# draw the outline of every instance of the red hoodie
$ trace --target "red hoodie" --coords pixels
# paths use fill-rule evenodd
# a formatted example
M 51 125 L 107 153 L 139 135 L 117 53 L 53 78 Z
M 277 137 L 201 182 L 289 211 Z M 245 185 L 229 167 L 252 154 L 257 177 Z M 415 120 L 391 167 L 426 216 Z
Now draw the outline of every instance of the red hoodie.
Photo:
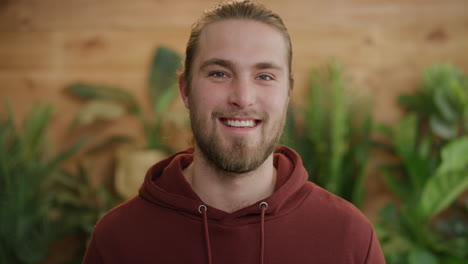
M 308 181 L 307 173 L 298 154 L 287 147 L 279 147 L 274 156 L 274 164 L 278 173 L 275 191 L 270 197 L 233 213 L 227 213 L 205 204 L 191 188 L 182 172 L 193 160 L 193 150 L 189 149 L 175 154 L 151 167 L 137 196 L 116 207 L 104 216 L 96 225 L 83 263 L 198 263 L 229 264 L 252 263 L 282 264 L 289 263 L 340 264 L 380 264 L 385 262 L 372 226 L 363 214 L 351 204 Z

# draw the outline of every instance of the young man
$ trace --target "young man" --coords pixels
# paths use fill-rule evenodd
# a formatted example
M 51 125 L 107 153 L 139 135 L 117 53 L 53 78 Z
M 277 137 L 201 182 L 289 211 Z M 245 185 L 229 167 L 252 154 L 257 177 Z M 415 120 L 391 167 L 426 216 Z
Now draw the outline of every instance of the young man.
M 187 47 L 184 69 L 179 82 L 181 96 L 189 111 L 195 142 L 195 147 L 175 154 L 150 168 L 138 196 L 113 209 L 97 223 L 83 263 L 255 263 L 376 264 L 385 263 L 377 239 L 370 223 L 353 205 L 307 181 L 308 176 L 297 153 L 286 147 L 277 145 L 284 125 L 293 82 L 291 71 L 291 45 L 288 33 L 280 17 L 258 4 L 250 2 L 233 2 L 220 5 L 206 12 L 194 26 Z

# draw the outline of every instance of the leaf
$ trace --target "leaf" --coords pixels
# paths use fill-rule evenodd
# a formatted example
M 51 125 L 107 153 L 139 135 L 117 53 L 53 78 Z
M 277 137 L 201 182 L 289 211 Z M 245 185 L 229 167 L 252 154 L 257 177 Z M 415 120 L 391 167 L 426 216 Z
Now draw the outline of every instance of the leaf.
M 468 137 L 464 137 L 453 141 L 449 143 L 442 149 L 441 154 L 442 162 L 438 169 L 437 168 L 437 173 L 440 174 L 445 173 L 451 171 L 466 170 L 468 165 Z
M 45 169 L 46 172 L 51 171 L 51 170 L 56 168 L 60 163 L 66 160 L 72 156 L 73 155 L 87 143 L 89 139 L 88 137 L 82 137 L 69 148 L 64 151 L 63 151 L 58 154 L 45 165 L 46 171 Z
M 443 119 L 448 121 L 449 122 L 456 122 L 458 115 L 456 107 L 456 105 L 451 102 L 448 94 L 442 90 L 440 89 L 435 91 L 434 96 L 434 102 L 436 106 L 438 111 L 443 118 Z
M 367 112 L 363 123 L 360 128 L 358 132 L 360 139 L 353 147 L 355 149 L 356 153 L 355 153 L 358 166 L 357 171 L 357 178 L 356 176 L 354 187 L 353 186 L 351 201 L 359 208 L 361 207 L 364 199 L 364 189 L 367 176 L 367 164 L 369 157 L 369 153 L 371 144 L 370 135 L 372 128 L 372 120 L 371 113 L 369 108 Z
M 88 125 L 93 123 L 97 121 L 110 120 L 114 120 L 120 117 L 125 114 L 126 110 L 124 106 L 116 102 L 110 101 L 92 100 L 83 107 L 78 114 L 76 121 L 77 122 L 73 122 L 73 126 Z
M 44 141 L 44 137 L 46 130 L 48 124 L 52 118 L 53 114 L 53 110 L 52 106 L 48 105 L 40 105 L 33 108 L 30 113 L 25 119 L 23 123 L 23 128 L 22 134 L 18 137 L 21 148 L 20 159 L 28 160 L 34 158 L 40 158 L 41 152 L 43 148 Z
M 399 96 L 397 100 L 399 104 L 410 111 L 425 115 L 430 115 L 436 111 L 434 104 L 432 100 L 431 94 L 424 90 L 420 89 L 410 95 L 403 95 Z
M 156 103 L 161 94 L 167 89 L 171 87 L 175 83 L 177 83 L 177 72 L 180 66 L 181 61 L 181 57 L 176 53 L 169 49 L 164 47 L 159 47 L 157 50 L 152 63 L 151 68 L 149 83 L 149 92 L 151 100 L 151 105 L 156 105 Z
M 398 154 L 403 161 L 404 164 L 411 180 L 412 187 L 416 192 L 417 196 L 423 187 L 430 172 L 430 163 L 418 155 L 418 151 L 416 147 L 418 142 L 417 131 L 417 118 L 415 114 L 410 114 L 399 122 L 395 130 L 394 143 Z
M 134 97 L 128 92 L 124 90 L 119 88 L 106 86 L 86 84 L 82 83 L 76 83 L 66 87 L 65 91 L 79 98 L 89 100 L 93 100 L 110 101 L 124 105 L 131 113 L 135 113 L 139 111 L 139 107 Z
M 332 95 L 332 106 L 330 119 L 330 148 L 329 179 L 326 186 L 328 190 L 343 197 L 342 190 L 344 186 L 342 185 L 344 175 L 342 170 L 343 164 L 343 158 L 348 146 L 346 139 L 346 135 L 349 131 L 350 127 L 348 125 L 348 111 L 346 102 L 345 87 L 341 75 L 341 66 L 337 64 L 333 64 L 330 68 L 330 72 Z
M 159 98 L 155 101 L 155 117 L 157 123 L 160 124 L 167 108 L 169 104 L 170 104 L 177 94 L 178 90 L 177 89 L 177 85 L 175 82 L 174 84 L 167 89 L 167 90 L 163 91 Z
M 415 114 L 410 114 L 399 121 L 395 129 L 394 140 L 394 144 L 397 151 L 400 156 L 405 159 L 411 155 L 415 150 L 415 145 L 417 141 L 417 119 Z
M 407 184 L 403 183 L 400 181 L 396 179 L 394 175 L 384 168 L 382 168 L 381 171 L 386 184 L 392 191 L 392 192 L 396 194 L 401 201 L 407 201 L 410 199 L 411 195 L 411 191 Z
M 437 259 L 435 255 L 434 255 L 429 251 L 425 249 L 417 248 L 413 248 L 410 252 L 408 258 L 408 264 L 438 264 L 439 262 Z
M 438 168 L 435 175 L 430 178 L 426 184 L 422 193 L 420 208 L 425 216 L 430 217 L 438 213 L 447 207 L 461 194 L 468 189 L 468 136 L 451 142 L 442 149 L 442 163 Z
M 451 139 L 457 136 L 457 128 L 456 123 L 448 123 L 448 121 L 446 121 L 435 115 L 430 117 L 430 126 L 433 133 L 443 139 Z
M 375 123 L 374 130 L 377 132 L 388 138 L 393 138 L 394 132 L 390 126 L 382 124 L 377 123 L 376 125 Z
M 109 138 L 108 138 L 102 142 L 92 147 L 85 153 L 90 154 L 94 154 L 101 151 L 113 146 L 117 144 L 126 143 L 132 142 L 134 140 L 133 137 L 126 135 L 113 135 Z

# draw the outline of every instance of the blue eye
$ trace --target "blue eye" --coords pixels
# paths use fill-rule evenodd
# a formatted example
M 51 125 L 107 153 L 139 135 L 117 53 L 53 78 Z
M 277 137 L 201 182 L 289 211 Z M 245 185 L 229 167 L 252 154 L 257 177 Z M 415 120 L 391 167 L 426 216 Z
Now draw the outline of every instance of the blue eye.
M 215 77 L 216 78 L 226 78 L 227 76 L 228 75 L 223 72 L 216 71 L 218 72 L 212 72 L 208 75 Z
M 273 79 L 271 76 L 267 75 L 261 75 L 257 77 L 259 80 L 268 81 Z

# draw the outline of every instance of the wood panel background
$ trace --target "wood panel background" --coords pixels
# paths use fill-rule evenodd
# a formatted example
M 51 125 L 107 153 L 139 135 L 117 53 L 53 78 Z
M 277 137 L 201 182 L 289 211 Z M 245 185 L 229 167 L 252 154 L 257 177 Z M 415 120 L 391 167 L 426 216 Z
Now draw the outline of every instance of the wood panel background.
M 127 89 L 145 103 L 147 73 L 152 54 L 158 45 L 165 45 L 183 54 L 191 24 L 201 15 L 203 10 L 214 5 L 218 1 L 198 0 L 140 0 L 136 1 L 120 0 L 0 0 L 0 96 L 2 103 L 0 114 L 5 115 L 4 100 L 10 102 L 18 117 L 22 117 L 35 104 L 42 102 L 52 103 L 57 111 L 50 129 L 56 149 L 68 145 L 77 135 L 71 136 L 65 133 L 66 128 L 79 108 L 80 103 L 65 95 L 62 90 L 66 85 L 78 81 L 120 86 Z M 394 100 L 400 94 L 415 89 L 419 83 L 422 70 L 433 63 L 448 61 L 468 73 L 468 0 L 462 0 L 330 0 L 326 1 L 314 0 L 264 0 L 265 4 L 282 16 L 290 31 L 294 49 L 293 68 L 296 79 L 293 101 L 303 105 L 310 70 L 314 67 L 323 65 L 334 58 L 345 65 L 346 75 L 356 92 L 373 96 L 375 104 L 374 116 L 379 122 L 394 123 L 402 115 Z M 114 124 L 98 126 L 82 132 L 105 136 L 117 131 L 142 137 L 138 124 L 129 116 Z M 110 177 L 112 165 L 108 158 L 95 157 L 93 177 L 97 181 Z M 381 186 L 369 187 L 370 196 L 375 196 L 381 192 Z M 186 139 L 173 142 L 177 146 L 186 145 Z

